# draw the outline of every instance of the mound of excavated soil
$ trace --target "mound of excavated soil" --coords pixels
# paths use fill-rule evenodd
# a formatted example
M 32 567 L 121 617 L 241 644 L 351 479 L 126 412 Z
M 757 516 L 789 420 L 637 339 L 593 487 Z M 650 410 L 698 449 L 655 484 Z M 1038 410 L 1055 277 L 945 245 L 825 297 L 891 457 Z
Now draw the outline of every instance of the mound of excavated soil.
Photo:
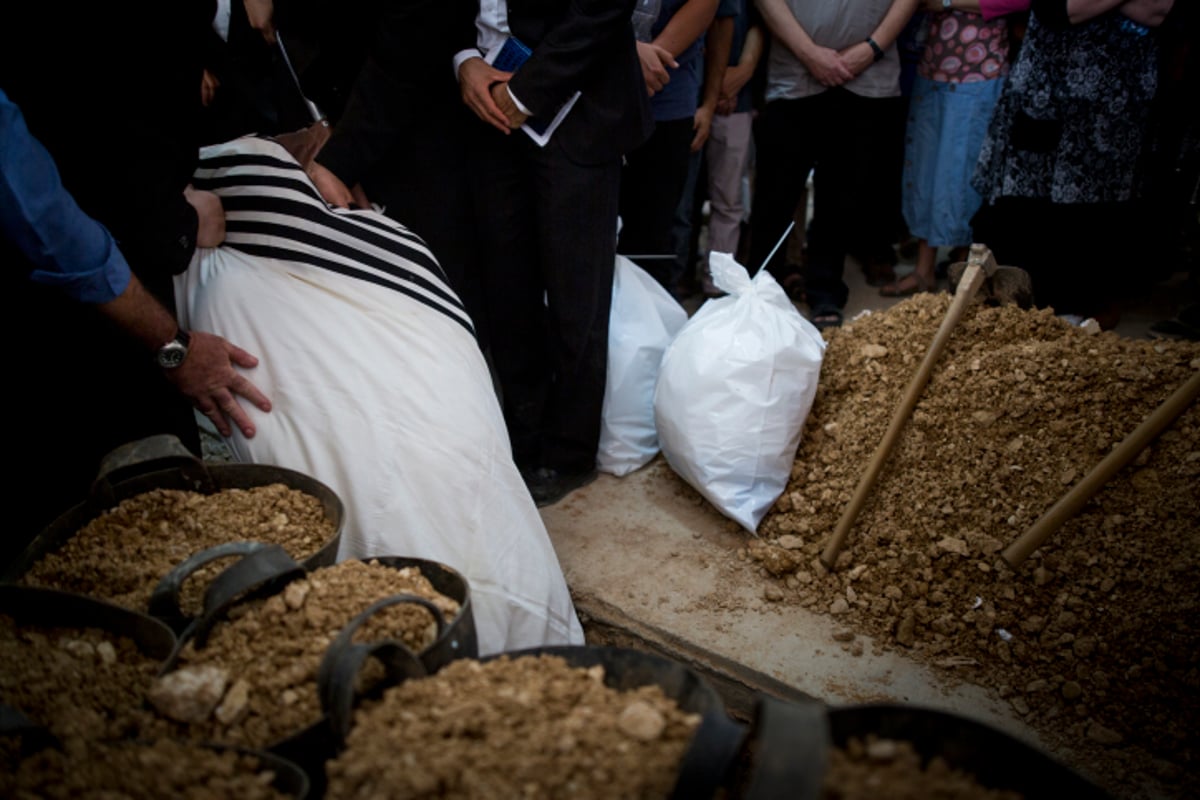
M 786 489 L 739 557 L 759 562 L 771 598 L 835 616 L 846 628 L 836 636 L 850 652 L 861 652 L 860 633 L 938 667 L 948 681 L 964 680 L 989 688 L 1010 702 L 1059 757 L 1121 797 L 1200 795 L 1194 740 L 1200 706 L 1200 614 L 1200 404 L 1196 404 L 1015 571 L 998 555 L 1200 367 L 1200 344 L 1138 341 L 1070 326 L 1048 312 L 975 306 L 956 329 L 846 543 L 835 572 L 825 571 L 817 557 L 834 529 L 950 303 L 948 294 L 917 296 L 829 332 L 821 382 Z

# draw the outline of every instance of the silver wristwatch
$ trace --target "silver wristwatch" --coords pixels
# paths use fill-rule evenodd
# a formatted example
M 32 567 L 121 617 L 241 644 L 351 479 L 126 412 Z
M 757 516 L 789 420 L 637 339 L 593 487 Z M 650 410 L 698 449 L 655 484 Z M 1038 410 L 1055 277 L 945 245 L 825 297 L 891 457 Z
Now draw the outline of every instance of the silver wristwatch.
M 179 367 L 187 356 L 190 339 L 188 332 L 180 328 L 171 340 L 159 348 L 156 354 L 156 359 L 159 366 L 165 369 L 173 369 Z

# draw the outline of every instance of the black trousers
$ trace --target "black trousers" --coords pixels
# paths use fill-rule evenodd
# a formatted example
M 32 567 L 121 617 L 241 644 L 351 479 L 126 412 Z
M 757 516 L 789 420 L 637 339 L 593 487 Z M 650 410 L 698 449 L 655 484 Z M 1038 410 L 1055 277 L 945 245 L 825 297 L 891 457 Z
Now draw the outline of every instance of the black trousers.
M 554 139 L 540 149 L 520 130 L 505 136 L 479 123 L 474 126 L 475 185 L 480 247 L 479 268 L 488 340 L 515 459 L 521 469 L 543 466 L 571 472 L 589 470 L 595 466 L 606 377 L 609 318 L 614 267 L 620 167 L 618 158 L 600 165 L 581 165 L 568 158 Z
M 1051 308 L 1057 313 L 1087 316 L 1104 312 L 1108 306 L 1126 299 L 1138 284 L 1137 268 L 1146 263 L 1140 253 L 1145 240 L 1137 231 L 1144 231 L 1137 202 L 1082 204 L 1056 204 L 1045 198 L 1004 197 L 982 207 L 971 220 L 975 241 L 988 245 L 999 264 L 1017 266 L 1029 272 L 1037 307 Z
M 0 267 L 4 268 L 2 284 L 12 307 L 22 313 L 4 315 L 8 372 L 23 390 L 12 398 L 7 436 L 11 463 L 6 479 L 11 511 L 0 544 L 0 563 L 8 563 L 34 536 L 66 510 L 86 500 L 103 456 L 120 445 L 155 434 L 174 434 L 199 457 L 201 445 L 191 403 L 165 379 L 150 353 L 89 306 L 71 300 L 51 289 L 34 285 L 24 277 L 24 262 L 5 247 L 0 247 Z
M 849 291 L 843 279 L 844 258 L 865 237 L 874 237 L 886 229 L 894 204 L 890 201 L 899 188 L 893 174 L 894 139 L 901 110 L 901 98 L 865 98 L 839 87 L 802 99 L 772 101 L 766 105 L 756 133 L 755 187 L 751 208 L 750 268 L 756 271 L 791 223 L 809 172 L 814 170 L 814 220 L 820 220 L 810 233 L 804 277 L 810 307 L 825 305 L 844 307 Z M 777 275 L 785 274 L 785 248 L 781 247 L 766 266 Z
M 663 255 L 669 258 L 635 260 L 665 288 L 670 289 L 682 275 L 674 256 L 676 250 L 672 234 L 672 228 L 687 179 L 690 159 L 690 143 L 693 137 L 693 119 L 686 118 L 656 123 L 653 134 L 646 142 L 626 156 L 626 162 L 621 175 L 620 201 L 621 231 L 618 250 L 623 254 Z

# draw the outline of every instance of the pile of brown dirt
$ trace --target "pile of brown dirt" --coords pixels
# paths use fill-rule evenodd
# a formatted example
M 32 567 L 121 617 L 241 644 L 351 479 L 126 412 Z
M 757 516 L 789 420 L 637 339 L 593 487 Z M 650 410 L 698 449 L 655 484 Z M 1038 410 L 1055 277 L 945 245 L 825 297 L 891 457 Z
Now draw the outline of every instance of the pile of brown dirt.
M 926 763 L 909 742 L 869 737 L 864 742 L 851 737 L 844 748 L 831 748 L 828 768 L 823 781 L 821 800 L 873 800 L 882 796 L 895 800 L 924 800 L 929 797 L 944 800 L 1021 800 L 1021 795 L 1015 792 L 984 787 L 969 773 L 950 767 L 944 759 L 935 756 Z
M 17 625 L 11 617 L 0 615 L 0 702 L 17 710 L 32 721 L 47 728 L 55 737 L 116 738 L 134 734 L 149 716 L 143 709 L 147 689 L 159 667 L 159 662 L 144 655 L 131 639 L 94 628 L 65 628 Z
M 279 483 L 247 489 L 225 489 L 209 495 L 186 491 L 158 489 L 128 499 L 91 521 L 57 550 L 36 562 L 22 579 L 21 583 L 89 595 L 143 612 L 158 581 L 186 558 L 210 547 L 237 541 L 255 541 L 280 545 L 299 562 L 318 552 L 336 533 L 317 498 Z M 227 563 L 217 562 L 198 570 L 188 583 L 202 588 Z M 199 590 L 191 588 L 185 593 L 184 608 L 194 611 L 200 606 L 193 596 Z
M 1121 797 L 1200 795 L 1193 738 L 1200 709 L 1200 616 L 1197 611 L 1200 576 L 1200 408 L 1195 405 L 1015 571 L 998 555 L 1200 366 L 1200 344 L 1142 341 L 1072 327 L 1049 312 L 976 306 L 962 319 L 847 540 L 836 571 L 829 574 L 817 558 L 846 506 L 950 303 L 948 294 L 918 296 L 829 332 L 819 388 L 786 489 L 739 557 L 759 563 L 772 599 L 832 615 L 846 627 L 836 637 L 849 652 L 862 652 L 861 634 L 937 667 L 947 681 L 967 681 L 992 689 L 1038 732 L 1054 754 Z
M 275 775 L 254 755 L 167 740 L 148 743 L 90 741 L 76 739 L 66 742 L 63 751 L 48 747 L 23 759 L 14 771 L 0 773 L 0 794 L 9 797 L 33 798 L 157 798 L 176 797 L 191 800 L 280 800 L 285 796 L 271 787 Z
M 486 662 L 463 660 L 452 662 L 430 678 L 408 681 L 388 690 L 381 699 L 358 710 L 344 753 L 327 764 L 330 797 L 423 798 L 571 797 L 586 800 L 605 798 L 664 798 L 670 796 L 685 750 L 701 718 L 684 712 L 654 684 L 623 692 L 604 686 L 604 667 L 574 668 L 558 656 L 509 658 L 505 656 Z
M 371 561 L 348 560 L 313 572 L 288 584 L 280 593 L 233 607 L 228 620 L 217 623 L 203 648 L 190 641 L 182 647 L 176 668 L 152 685 L 149 699 L 165 717 L 154 729 L 155 736 L 185 735 L 191 738 L 264 748 L 317 723 L 322 715 L 316 682 L 317 670 L 331 641 L 349 621 L 380 599 L 407 593 L 431 600 L 449 625 L 461 611 L 458 602 L 437 592 L 417 567 L 396 568 Z M 399 640 L 417 654 L 437 640 L 436 622 L 427 608 L 404 602 L 377 611 L 356 632 L 356 641 Z

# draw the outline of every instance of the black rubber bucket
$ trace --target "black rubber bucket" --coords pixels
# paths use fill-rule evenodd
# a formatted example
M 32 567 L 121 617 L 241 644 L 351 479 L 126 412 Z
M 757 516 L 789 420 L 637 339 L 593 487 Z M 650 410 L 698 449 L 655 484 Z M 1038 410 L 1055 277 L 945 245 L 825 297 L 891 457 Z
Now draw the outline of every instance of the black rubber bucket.
M 712 797 L 724 786 L 745 734 L 744 727 L 730 718 L 719 695 L 699 674 L 677 662 L 640 651 L 613 647 L 554 646 L 496 653 L 480 660 L 484 663 L 503 657 L 512 659 L 550 655 L 561 657 L 569 666 L 579 668 L 603 667 L 605 686 L 622 691 L 655 684 L 683 710 L 701 716 L 701 721 L 684 756 L 672 795 L 679 800 L 701 800 Z M 333 680 L 322 692 L 323 700 L 330 701 L 329 717 L 338 740 L 338 751 L 350 727 L 354 699 L 350 686 L 366 656 L 382 654 L 365 650 L 325 670 L 325 677 Z M 421 678 L 420 667 L 402 653 L 385 652 L 380 659 L 387 668 L 388 678 L 382 686 L 377 685 L 372 694 L 379 695 L 382 689 L 410 678 Z M 338 661 L 332 646 L 328 660 Z
M 745 773 L 739 778 L 734 796 L 752 800 L 800 800 L 819 797 L 831 746 L 844 747 L 852 737 L 863 741 L 869 736 L 908 742 L 925 762 L 939 756 L 951 767 L 971 775 L 985 788 L 1016 791 L 1028 800 L 1049 800 L 1068 797 L 1074 800 L 1102 800 L 1110 796 L 1042 751 L 989 725 L 950 712 L 899 704 L 868 704 L 829 708 L 818 703 L 798 704 L 762 697 L 756 711 L 743 760 Z
M 335 532 L 319 549 L 301 562 L 304 567 L 311 568 L 332 564 L 336 559 L 344 517 L 344 505 L 333 490 L 311 476 L 282 467 L 251 464 L 209 464 L 195 457 L 174 436 L 162 435 L 133 442 L 116 449 L 105 457 L 88 498 L 59 516 L 28 545 L 0 574 L 0 582 L 12 583 L 19 580 L 38 561 L 59 549 L 84 526 L 122 501 L 155 489 L 187 490 L 210 494 L 227 489 L 250 489 L 277 483 L 316 497 Z
M 179 742 L 180 747 L 185 748 L 179 755 L 186 757 L 193 756 L 197 751 L 191 748 L 221 752 L 233 751 L 257 760 L 256 782 L 260 782 L 269 774 L 270 778 L 269 785 L 277 792 L 290 800 L 306 800 L 309 796 L 309 780 L 304 771 L 295 764 L 277 755 L 265 751 L 219 745 Z M 138 749 L 155 743 L 129 740 L 111 740 L 95 743 L 102 752 L 90 754 L 92 758 L 111 757 L 109 748 L 125 748 Z M 57 788 L 61 793 L 66 787 L 53 784 L 60 774 L 57 769 L 46 770 L 47 762 L 41 759 L 37 765 L 38 781 L 43 789 Z M 116 786 L 106 787 L 122 796 L 143 796 L 149 787 L 142 785 L 129 785 L 129 776 L 123 773 Z M 43 747 L 59 747 L 57 740 L 50 739 L 42 742 L 41 747 L 25 749 L 23 758 L 31 757 Z M 0 727 L 0 735 L 27 735 L 25 730 Z M 68 770 L 79 765 L 70 761 L 61 765 Z M 154 793 L 163 795 L 163 787 L 158 786 Z M 0 777 L 0 785 L 4 784 L 4 778 Z M 98 791 L 98 787 L 88 787 L 94 791 Z
M 704 799 L 714 797 L 730 780 L 732 768 L 746 733 L 745 727 L 730 717 L 720 696 L 700 674 L 676 661 L 642 651 L 626 648 L 586 646 L 556 646 L 515 651 L 494 655 L 484 661 L 503 656 L 515 659 L 527 655 L 558 655 L 571 666 L 586 668 L 600 666 L 604 668 L 605 686 L 620 691 L 655 684 L 684 711 L 701 715 L 701 721 L 685 753 L 672 797 L 676 800 Z
M 47 589 L 0 584 L 0 614 L 11 618 L 19 628 L 48 629 L 56 628 L 93 629 L 131 640 L 141 654 L 151 663 L 164 664 L 176 648 L 177 638 L 167 626 L 150 616 L 86 596 Z M 3 706 L 0 710 L 0 730 L 23 737 L 26 743 L 35 742 L 37 747 L 55 743 L 54 735 L 42 725 L 46 719 L 40 718 L 39 709 Z M 62 677 L 67 681 L 88 680 L 86 675 L 69 674 Z
M 342 725 L 341 719 L 330 720 L 329 709 L 350 711 L 353 704 L 353 681 L 363 661 L 372 655 L 388 666 L 390 679 L 430 674 L 456 658 L 475 658 L 479 652 L 467 579 L 451 567 L 425 559 L 395 556 L 364 559 L 397 569 L 416 567 L 437 591 L 458 602 L 461 610 L 449 621 L 427 599 L 403 593 L 380 599 L 345 625 L 329 649 L 318 676 L 318 689 L 325 715 L 315 723 L 267 746 L 267 750 L 299 765 L 309 778 L 312 796 L 320 797 L 324 789 L 324 763 L 335 754 L 342 737 L 335 732 Z M 182 626 L 178 645 L 162 669 L 163 675 L 177 667 L 179 652 L 189 641 L 200 645 L 235 605 L 281 592 L 287 584 L 308 574 L 278 546 L 255 543 L 231 543 L 196 554 L 162 580 L 151 601 L 152 607 Z M 432 613 L 438 629 L 435 641 L 415 654 L 402 644 L 388 640 L 359 645 L 351 642 L 354 632 L 376 611 L 402 602 L 420 605 Z M 220 573 L 207 588 L 204 615 L 194 619 L 184 618 L 178 607 L 178 589 L 189 574 L 210 560 L 241 554 L 243 558 Z M 329 672 L 338 664 L 351 677 L 340 681 Z M 347 698 L 339 703 L 327 697 L 329 693 L 346 690 Z M 355 667 L 343 661 L 348 657 L 358 657 Z
M 162 622 L 146 614 L 90 597 L 49 589 L 0 584 L 0 613 L 12 617 L 19 626 L 95 628 L 131 639 L 143 654 L 152 659 L 165 662 L 173 652 L 177 643 L 177 638 L 172 630 Z
M 1049 800 L 1068 797 L 1074 800 L 1108 800 L 1110 796 L 1072 770 L 1041 750 L 989 725 L 961 716 L 939 710 L 895 704 L 866 704 L 831 709 L 828 715 L 832 742 L 837 746 L 844 746 L 851 737 L 862 738 L 869 734 L 910 743 L 925 761 L 939 755 L 951 766 L 973 775 L 983 786 L 1020 792 L 1027 800 Z

